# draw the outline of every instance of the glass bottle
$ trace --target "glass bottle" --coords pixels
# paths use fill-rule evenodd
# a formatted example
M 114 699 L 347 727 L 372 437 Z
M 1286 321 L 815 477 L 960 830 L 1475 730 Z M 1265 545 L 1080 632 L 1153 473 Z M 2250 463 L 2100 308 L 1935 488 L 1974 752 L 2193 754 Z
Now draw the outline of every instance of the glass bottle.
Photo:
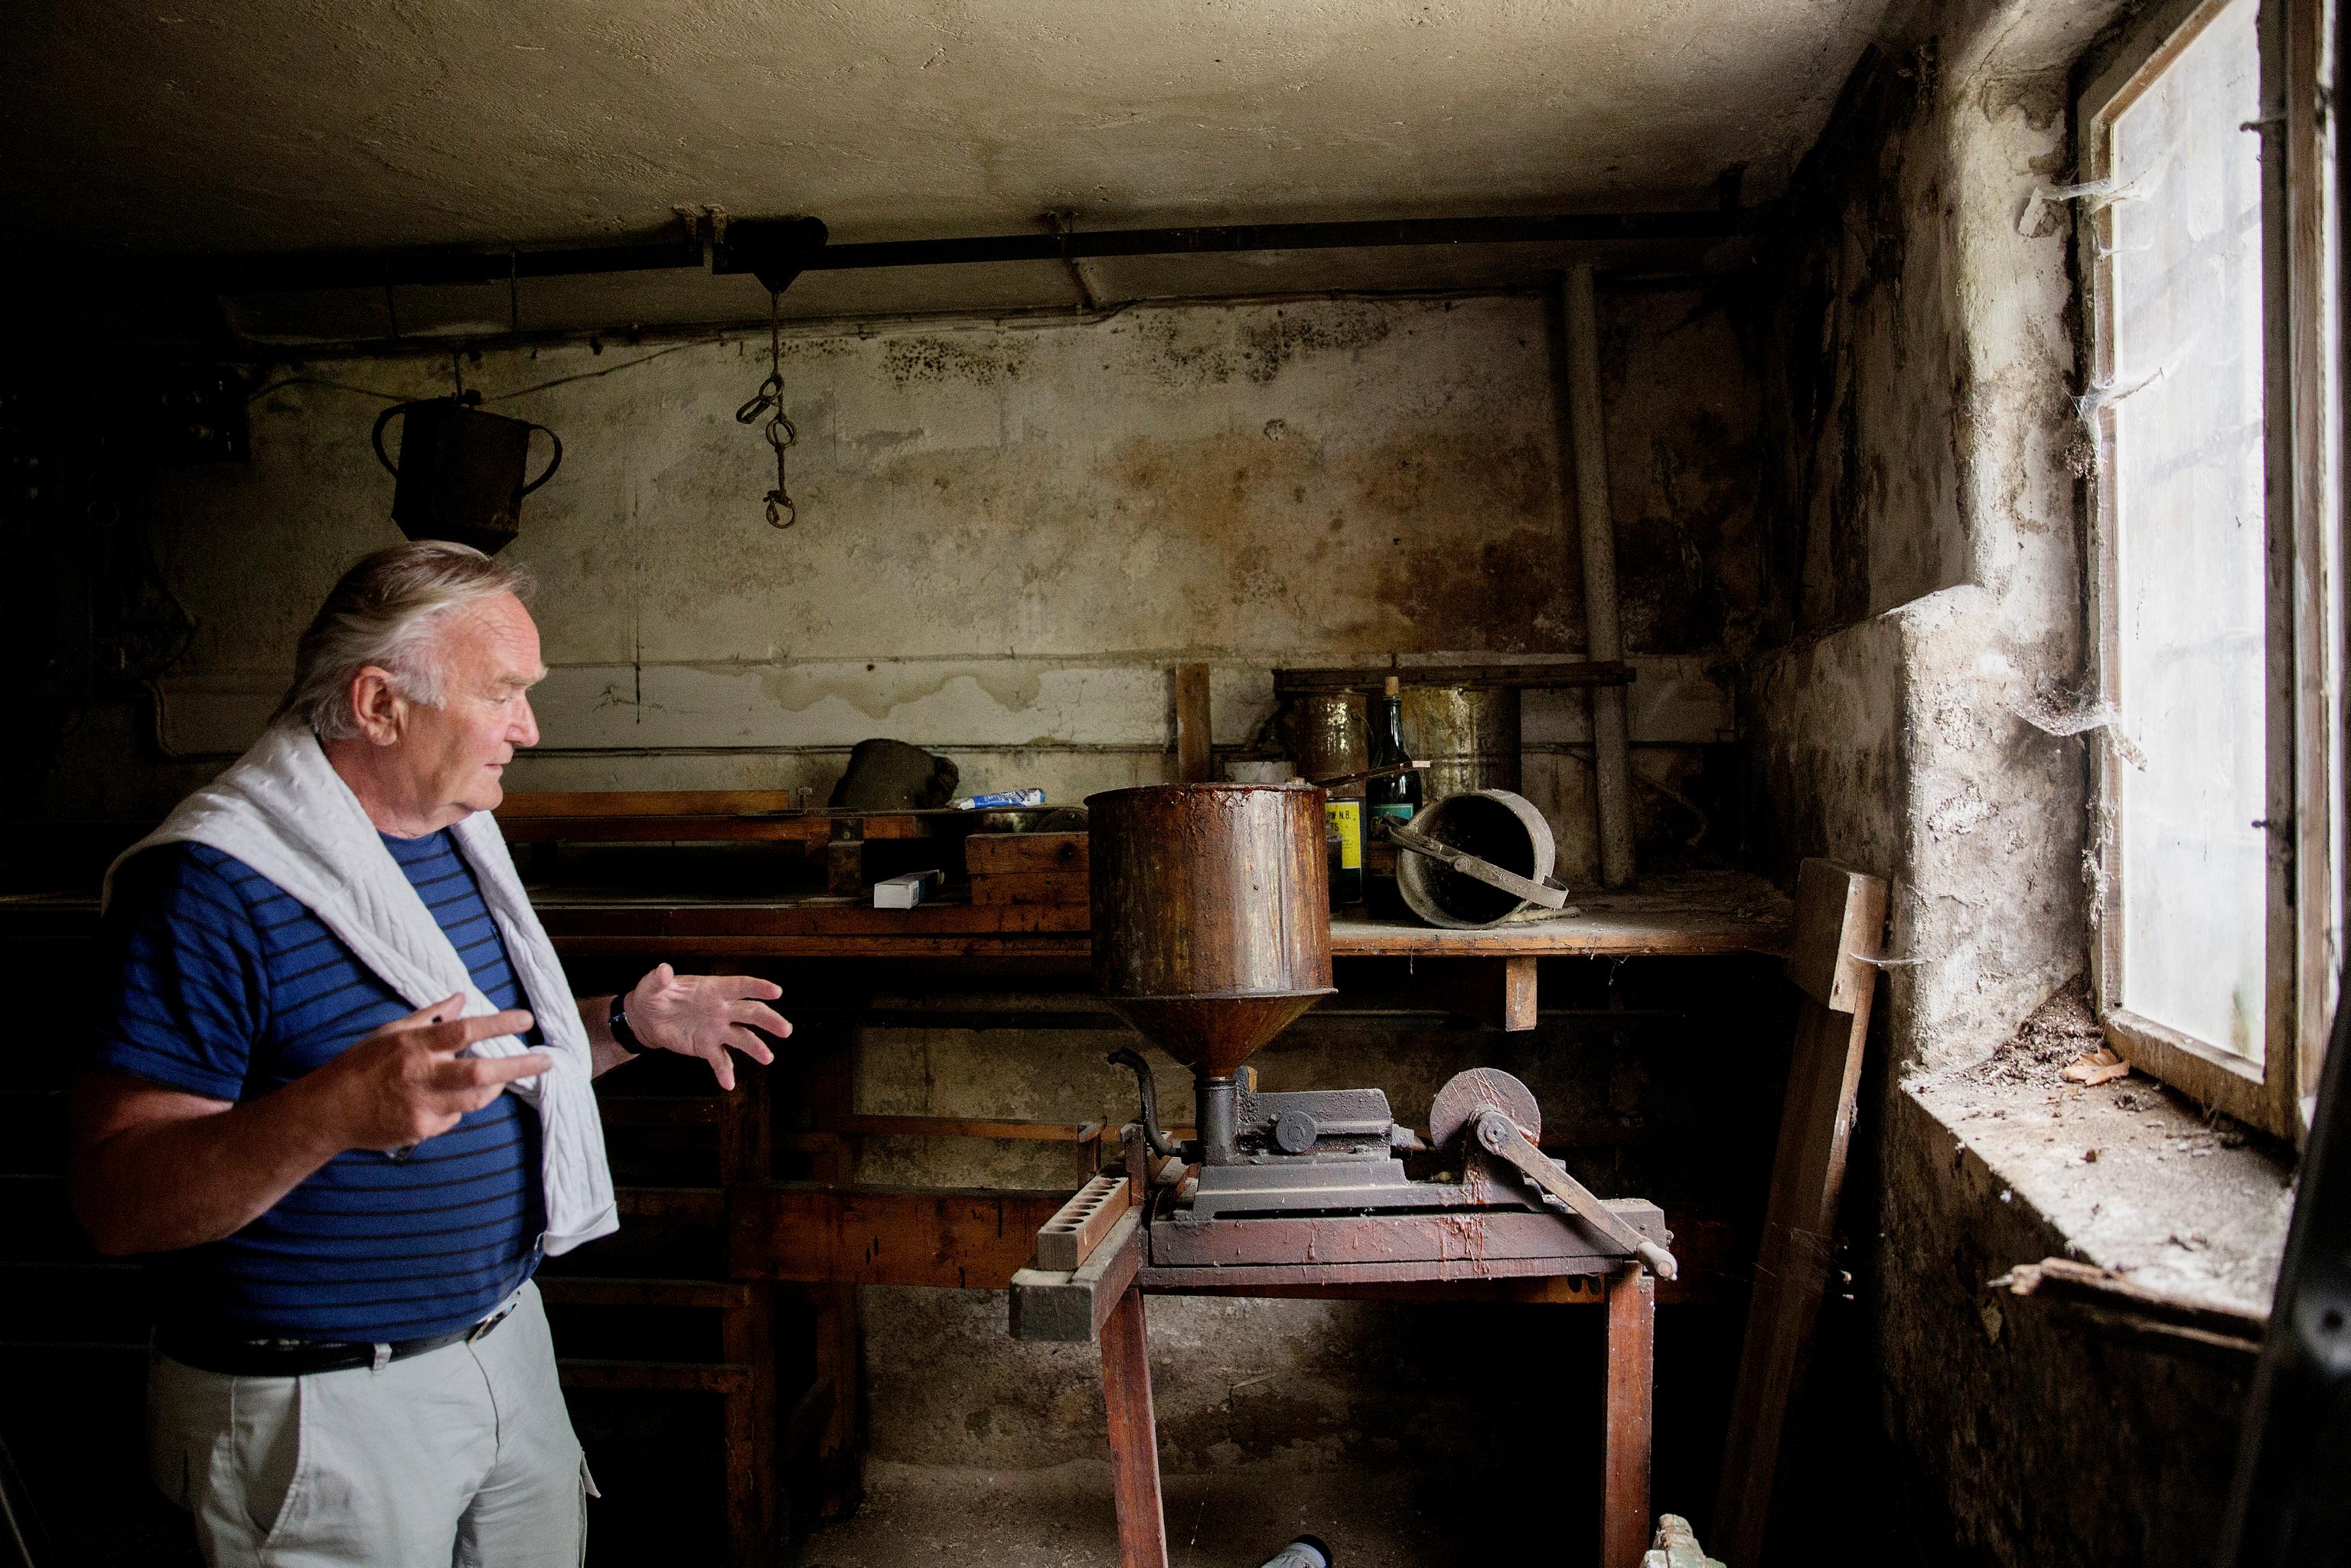
M 1371 821 L 1365 825 L 1377 836 L 1388 823 L 1407 824 L 1423 804 L 1423 783 L 1417 769 L 1366 780 L 1365 803 Z M 1369 729 L 1369 768 L 1374 770 L 1403 766 L 1410 760 L 1401 736 L 1399 676 L 1386 676 L 1384 692 L 1374 701 Z

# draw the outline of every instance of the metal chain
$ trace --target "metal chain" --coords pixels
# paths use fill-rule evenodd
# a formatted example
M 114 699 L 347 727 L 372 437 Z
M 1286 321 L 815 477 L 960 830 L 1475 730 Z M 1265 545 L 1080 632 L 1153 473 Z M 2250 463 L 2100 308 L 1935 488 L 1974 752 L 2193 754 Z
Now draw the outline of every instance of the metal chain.
M 751 424 L 764 413 L 770 415 L 762 432 L 776 455 L 777 484 L 765 497 L 767 521 L 778 530 L 791 528 L 797 521 L 796 506 L 788 493 L 785 452 L 797 442 L 797 429 L 785 414 L 780 342 L 780 292 L 771 292 L 771 371 L 753 397 L 739 406 L 735 417 L 739 424 Z

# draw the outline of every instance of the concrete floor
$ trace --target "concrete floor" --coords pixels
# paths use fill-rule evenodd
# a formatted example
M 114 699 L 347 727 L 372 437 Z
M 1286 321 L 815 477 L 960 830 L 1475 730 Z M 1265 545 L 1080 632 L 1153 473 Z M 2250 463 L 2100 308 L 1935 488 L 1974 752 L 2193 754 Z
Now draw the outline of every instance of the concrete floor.
M 1322 1537 L 1343 1568 L 1441 1568 L 1469 1562 L 1480 1548 L 1478 1508 L 1458 1478 L 1407 1471 L 1249 1472 L 1237 1469 L 1164 1478 L 1171 1568 L 1256 1568 L 1301 1531 Z M 1107 1464 L 1074 1463 L 1042 1469 L 984 1470 L 870 1462 L 865 1503 L 855 1518 L 815 1531 L 800 1558 L 803 1568 L 895 1568 L 928 1563 L 986 1563 L 993 1568 L 1052 1568 L 1115 1563 L 1117 1548 Z

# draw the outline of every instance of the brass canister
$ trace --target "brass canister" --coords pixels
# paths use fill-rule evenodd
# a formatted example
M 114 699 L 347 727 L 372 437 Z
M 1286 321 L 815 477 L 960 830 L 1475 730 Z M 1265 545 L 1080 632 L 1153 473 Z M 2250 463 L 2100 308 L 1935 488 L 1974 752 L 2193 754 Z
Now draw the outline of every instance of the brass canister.
M 1431 803 L 1447 797 L 1492 789 L 1518 793 L 1521 787 L 1521 703 L 1518 688 L 1411 685 L 1407 669 L 1401 690 L 1400 717 L 1404 742 L 1409 755 L 1431 763 L 1423 775 L 1423 801 Z
M 1279 731 L 1283 748 L 1293 761 L 1298 778 L 1303 780 L 1341 778 L 1368 769 L 1367 697 L 1362 691 L 1296 692 L 1284 696 Z M 1360 798 L 1363 791 L 1360 784 L 1335 791 L 1343 798 Z

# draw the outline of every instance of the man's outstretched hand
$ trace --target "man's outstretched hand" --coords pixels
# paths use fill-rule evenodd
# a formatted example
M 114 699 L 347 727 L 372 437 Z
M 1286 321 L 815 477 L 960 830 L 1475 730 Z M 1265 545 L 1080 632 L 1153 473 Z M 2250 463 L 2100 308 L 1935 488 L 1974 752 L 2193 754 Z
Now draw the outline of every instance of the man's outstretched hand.
M 331 1092 L 343 1146 L 389 1151 L 413 1145 L 453 1128 L 463 1114 L 487 1106 L 513 1081 L 549 1070 L 551 1059 L 541 1051 L 496 1058 L 467 1058 L 456 1054 L 482 1040 L 507 1034 L 520 1035 L 532 1025 L 531 1014 L 518 1009 L 460 1019 L 464 998 L 458 994 L 374 1030 L 318 1071 L 322 1090 Z
M 721 1089 L 733 1090 L 736 1081 L 731 1050 L 763 1064 L 772 1063 L 775 1054 L 758 1030 L 779 1040 L 790 1036 L 792 1025 L 766 1003 L 781 998 L 782 989 L 771 982 L 749 976 L 680 976 L 665 962 L 645 976 L 629 994 L 625 1009 L 631 1030 L 644 1047 L 698 1057 L 708 1062 Z

